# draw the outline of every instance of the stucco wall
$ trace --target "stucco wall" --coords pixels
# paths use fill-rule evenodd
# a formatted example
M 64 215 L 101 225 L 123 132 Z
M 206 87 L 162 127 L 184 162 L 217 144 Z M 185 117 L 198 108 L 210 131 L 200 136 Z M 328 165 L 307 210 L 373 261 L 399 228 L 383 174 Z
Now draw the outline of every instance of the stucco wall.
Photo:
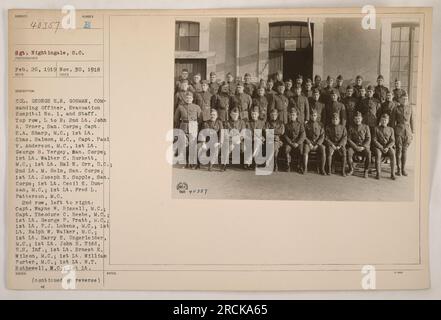
M 341 74 L 346 80 L 354 79 L 359 74 L 363 76 L 366 82 L 375 82 L 380 70 L 379 64 L 380 60 L 381 32 L 381 27 L 378 22 L 377 29 L 365 30 L 362 29 L 360 19 L 326 19 L 323 28 L 323 73 L 322 78 L 326 78 L 329 75 L 335 77 Z

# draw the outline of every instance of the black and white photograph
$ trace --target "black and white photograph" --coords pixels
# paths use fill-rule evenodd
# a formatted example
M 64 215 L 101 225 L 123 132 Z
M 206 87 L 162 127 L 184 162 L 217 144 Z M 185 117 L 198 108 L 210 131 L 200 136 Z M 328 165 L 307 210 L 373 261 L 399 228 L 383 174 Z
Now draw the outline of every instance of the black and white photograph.
M 416 160 L 419 146 L 418 136 L 419 60 L 423 48 L 419 19 L 373 17 L 360 18 L 327 16 L 274 18 L 226 17 L 177 19 L 175 23 L 175 39 L 173 127 L 175 131 L 175 161 L 173 167 L 172 197 L 181 198 L 290 200 L 383 201 L 410 201 L 414 200 Z

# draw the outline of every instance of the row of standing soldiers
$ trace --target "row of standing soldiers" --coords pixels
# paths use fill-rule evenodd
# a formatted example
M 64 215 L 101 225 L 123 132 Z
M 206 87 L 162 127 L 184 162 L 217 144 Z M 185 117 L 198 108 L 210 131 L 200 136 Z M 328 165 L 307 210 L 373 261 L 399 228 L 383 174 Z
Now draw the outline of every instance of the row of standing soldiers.
M 342 76 L 337 77 L 337 83 L 335 87 L 333 78 L 327 77 L 326 86 L 321 86 L 321 80 L 317 75 L 313 83 L 308 79 L 304 85 L 301 76 L 297 77 L 295 84 L 290 80 L 282 81 L 278 74 L 275 81 L 271 80 L 267 82 L 261 80 L 258 85 L 251 83 L 249 75 L 245 75 L 244 81 L 235 81 L 231 74 L 227 74 L 226 81 L 220 83 L 215 78 L 215 74 L 210 73 L 210 81 L 191 81 L 182 78 L 176 85 L 175 102 L 175 127 L 182 129 L 189 120 L 199 121 L 201 129 L 211 121 L 213 116 L 211 111 L 215 109 L 217 121 L 228 127 L 233 108 L 238 114 L 238 121 L 243 122 L 245 127 L 254 121 L 251 116 L 257 112 L 259 121 L 268 127 L 271 121 L 272 111 L 277 110 L 277 123 L 287 128 L 291 125 L 293 109 L 295 110 L 296 122 L 302 125 L 305 137 L 299 147 L 294 147 L 286 138 L 286 134 L 276 134 L 276 160 L 280 147 L 284 144 L 288 167 L 292 157 L 296 153 L 303 156 L 303 166 L 299 169 L 302 173 L 307 171 L 308 149 L 317 150 L 321 156 L 320 171 L 325 174 L 325 159 L 327 159 L 329 174 L 334 150 L 322 150 L 322 147 L 331 145 L 329 139 L 313 139 L 320 130 L 327 131 L 333 124 L 335 117 L 338 116 L 339 128 L 332 139 L 339 145 L 344 145 L 343 149 L 337 148 L 343 160 L 343 175 L 346 175 L 346 158 L 349 165 L 349 174 L 353 172 L 353 156 L 363 156 L 365 160 L 365 176 L 367 176 L 372 150 L 381 150 L 379 157 L 375 152 L 375 159 L 379 159 L 376 166 L 378 179 L 380 171 L 379 165 L 382 155 L 390 157 L 391 166 L 397 165 L 396 175 L 407 175 L 405 167 L 407 156 L 407 149 L 412 139 L 414 128 L 414 116 L 405 90 L 401 89 L 400 81 L 396 79 L 394 90 L 390 90 L 383 85 L 384 78 L 380 75 L 377 79 L 377 86 L 362 87 L 363 79 L 357 75 L 355 84 L 348 85 L 344 91 L 341 84 Z M 388 115 L 386 129 L 379 129 L 384 136 L 385 149 L 378 149 L 376 134 L 384 114 Z M 302 143 L 311 139 L 306 136 L 309 130 L 314 143 Z M 192 103 L 188 104 L 187 93 L 191 93 Z M 291 140 L 298 138 L 294 129 Z M 395 179 L 395 171 L 392 167 L 391 177 Z M 361 118 L 361 123 L 357 124 L 357 118 Z M 312 119 L 312 114 L 316 114 L 316 119 Z M 277 160 L 274 167 L 277 169 Z

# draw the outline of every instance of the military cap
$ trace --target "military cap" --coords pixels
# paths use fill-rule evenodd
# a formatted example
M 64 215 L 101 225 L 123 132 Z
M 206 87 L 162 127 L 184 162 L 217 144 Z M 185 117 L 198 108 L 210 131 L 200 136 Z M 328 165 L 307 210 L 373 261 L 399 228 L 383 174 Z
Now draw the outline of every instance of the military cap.
M 342 75 L 338 75 L 336 79 L 339 80 L 343 80 L 343 79 Z
M 377 80 L 381 79 L 384 80 L 384 79 L 383 75 L 379 74 L 381 75 L 378 75 Z
M 311 91 L 314 93 L 319 93 L 320 95 L 320 90 L 317 88 L 316 88 Z
M 274 80 L 270 78 L 271 79 L 268 79 L 267 83 L 274 83 Z
M 207 84 L 208 86 L 209 82 L 208 80 L 203 80 L 202 79 L 201 84 Z
M 183 72 L 187 72 L 188 74 L 188 69 L 182 69 L 181 74 Z
M 290 114 L 294 113 L 297 114 L 298 114 L 298 113 L 297 109 L 293 107 L 293 108 L 290 109 Z
M 255 89 L 257 90 L 261 89 L 265 90 L 267 88 L 263 85 L 264 84 L 260 85 Z
M 212 71 L 211 73 L 210 71 L 210 76 L 212 76 L 216 75 L 216 72 Z
M 283 74 L 284 73 L 280 70 L 279 70 L 275 73 L 279 74 Z
M 356 79 L 362 79 L 364 78 L 360 75 L 358 75 L 357 74 Z
M 354 89 L 353 85 L 349 84 L 346 88 L 347 89 Z
M 286 83 L 290 82 L 291 84 L 293 82 L 292 79 L 288 79 L 284 82 Z
M 306 81 L 306 83 L 312 83 L 312 80 L 309 78 L 307 78 Z
M 321 76 L 319 75 L 315 75 L 314 80 L 319 79 L 321 80 Z
M 371 90 L 374 91 L 374 87 L 371 85 L 370 84 L 367 88 L 367 90 Z
M 283 81 L 278 81 L 276 84 L 277 87 L 283 86 L 284 88 L 285 85 Z
M 362 113 L 360 111 L 356 111 L 354 114 L 354 118 L 357 117 L 362 117 Z
M 246 73 L 245 72 L 244 77 L 251 76 L 250 73 Z
M 298 74 L 296 78 L 297 79 L 303 79 L 303 76 L 300 74 Z
M 201 74 L 200 73 L 196 73 L 196 74 L 193 75 L 196 76 L 197 76 L 201 77 Z
M 232 77 L 232 73 L 230 72 L 229 71 L 226 75 L 226 76 L 230 76 L 231 75 Z
M 187 93 L 186 91 L 184 95 L 187 96 L 185 97 L 189 96 L 193 97 L 193 93 L 191 91 L 187 91 Z
M 335 89 L 332 89 L 331 91 L 331 95 L 335 95 L 333 94 L 337 95 L 338 93 L 339 92 Z
M 334 79 L 330 76 L 327 76 L 327 81 L 332 80 Z
M 318 113 L 317 109 L 312 109 L 311 111 L 311 115 L 315 114 L 319 114 Z
M 389 118 L 389 114 L 387 113 L 383 113 L 381 116 L 381 118 Z
M 278 113 L 278 111 L 275 107 L 274 109 L 272 109 L 270 113 L 272 114 L 277 113 Z
M 239 113 L 239 109 L 236 107 L 235 107 L 231 109 L 230 113 Z
M 236 87 L 240 87 L 238 86 L 243 87 L 244 85 L 244 83 L 242 81 L 238 81 L 236 84 Z

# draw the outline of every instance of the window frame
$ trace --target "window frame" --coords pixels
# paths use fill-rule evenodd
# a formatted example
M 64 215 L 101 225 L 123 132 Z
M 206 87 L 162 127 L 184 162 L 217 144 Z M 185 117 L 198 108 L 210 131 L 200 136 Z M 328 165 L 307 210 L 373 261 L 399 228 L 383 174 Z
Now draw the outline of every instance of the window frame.
M 195 21 L 175 20 L 175 51 L 196 52 L 200 52 L 200 23 Z M 188 33 L 187 35 L 183 36 L 180 35 L 180 30 L 183 25 L 187 25 Z M 190 31 L 192 26 L 197 26 L 197 32 L 196 30 L 197 35 L 192 35 Z M 192 40 L 193 40 L 196 39 L 197 46 L 194 48 L 191 47 Z M 187 43 L 186 48 L 180 43 L 185 40 Z

